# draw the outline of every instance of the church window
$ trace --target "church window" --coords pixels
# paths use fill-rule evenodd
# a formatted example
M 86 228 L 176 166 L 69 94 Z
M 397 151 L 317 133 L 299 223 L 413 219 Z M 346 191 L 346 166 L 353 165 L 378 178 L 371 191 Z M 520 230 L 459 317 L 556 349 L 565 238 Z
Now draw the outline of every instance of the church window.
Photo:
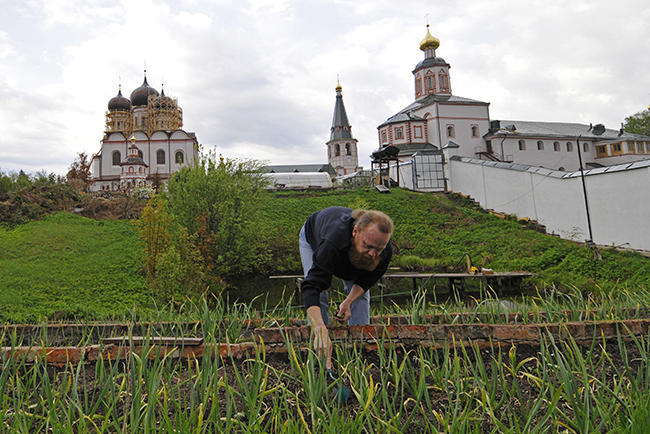
M 537 141 L 537 149 L 540 150 L 544 150 L 544 145 L 543 141 Z
M 553 143 L 554 151 L 560 151 L 560 143 L 556 141 L 556 142 Z
M 145 171 L 144 170 L 141 166 L 139 169 L 139 173 L 141 174 Z
M 157 153 L 157 164 L 165 164 L 165 152 L 162 150 L 158 150 Z
M 119 165 L 121 161 L 121 155 L 119 151 L 113 151 L 112 156 L 112 164 L 115 165 Z
M 422 129 L 422 127 L 420 126 L 415 126 L 414 129 L 414 137 L 417 138 L 423 138 Z
M 612 145 L 612 148 L 614 152 L 621 152 L 621 145 L 620 143 L 616 143 Z
M 637 153 L 644 153 L 644 151 L 643 142 L 637 142 L 636 147 L 637 145 Z
M 382 143 L 386 143 L 387 141 L 387 136 L 386 131 L 382 131 L 381 136 Z
M 635 147 L 634 142 L 628 142 L 628 152 L 630 153 L 634 153 L 635 151 Z
M 403 132 L 402 127 L 397 127 L 399 128 L 395 128 L 395 138 L 398 139 L 402 139 L 403 137 Z
M 339 144 L 336 144 L 335 147 L 335 156 L 340 156 L 340 148 Z
M 518 148 L 520 151 L 524 151 L 526 149 L 526 145 L 525 140 L 519 140 L 518 143 Z
M 418 73 L 415 78 L 415 83 L 416 95 L 420 95 L 422 92 L 422 83 L 420 75 Z
M 181 151 L 177 151 L 175 155 L 175 160 L 177 164 L 183 164 L 184 162 L 184 156 L 182 152 Z
M 479 137 L 479 129 L 477 125 L 474 125 L 471 127 L 472 137 Z
M 572 152 L 572 143 L 570 142 L 566 142 L 566 151 L 568 152 Z
M 607 150 L 606 145 L 600 145 L 596 146 L 596 152 L 598 157 L 608 156 L 607 155 Z
M 455 129 L 454 125 L 447 125 L 447 136 L 451 138 L 454 138 L 455 136 Z
M 440 84 L 441 90 L 448 91 L 449 89 L 449 84 L 448 75 L 443 71 L 441 71 L 439 75 Z
M 587 143 L 583 143 L 583 152 L 589 152 L 589 144 Z
M 139 148 L 138 151 L 138 157 L 143 158 L 143 153 Z
M 128 168 L 128 172 L 129 174 L 133 174 L 134 173 L 134 169 L 132 166 Z
M 346 155 L 351 155 L 351 153 L 350 144 L 348 143 L 345 144 Z

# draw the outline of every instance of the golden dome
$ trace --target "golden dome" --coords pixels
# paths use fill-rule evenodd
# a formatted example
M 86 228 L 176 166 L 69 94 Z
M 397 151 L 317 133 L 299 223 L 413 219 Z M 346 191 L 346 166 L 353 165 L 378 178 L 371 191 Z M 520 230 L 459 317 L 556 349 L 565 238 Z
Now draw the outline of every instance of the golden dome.
M 340 92 L 342 91 L 342 87 L 339 80 L 337 78 L 337 84 L 336 89 L 335 87 L 336 92 Z
M 432 36 L 429 30 L 429 26 L 427 23 L 427 33 L 425 37 L 421 42 L 420 44 L 420 48 L 423 52 L 424 51 L 431 48 L 435 50 L 436 49 L 438 48 L 440 44 L 440 40 L 436 37 Z

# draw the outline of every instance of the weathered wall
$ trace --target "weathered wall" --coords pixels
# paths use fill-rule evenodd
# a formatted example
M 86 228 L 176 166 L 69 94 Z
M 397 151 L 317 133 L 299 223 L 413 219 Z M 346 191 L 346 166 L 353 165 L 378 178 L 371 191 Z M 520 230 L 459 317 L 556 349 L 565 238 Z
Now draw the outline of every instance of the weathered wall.
M 484 208 L 534 219 L 546 226 L 548 232 L 557 234 L 564 238 L 582 241 L 589 237 L 584 196 L 579 172 L 557 172 L 537 167 L 484 161 L 466 158 L 454 158 L 449 161 L 447 171 L 449 178 L 449 190 L 471 196 Z M 641 162 L 585 171 L 585 181 L 594 243 L 605 245 L 621 245 L 637 249 L 650 250 L 650 226 L 648 219 L 650 208 L 650 161 Z

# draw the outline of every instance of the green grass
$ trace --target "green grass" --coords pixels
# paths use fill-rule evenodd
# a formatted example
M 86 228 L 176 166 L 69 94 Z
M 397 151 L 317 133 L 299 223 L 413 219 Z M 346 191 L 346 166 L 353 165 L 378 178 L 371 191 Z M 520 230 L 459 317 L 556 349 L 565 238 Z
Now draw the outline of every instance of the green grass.
M 526 270 L 539 274 L 530 282 L 543 292 L 546 288 L 606 295 L 613 293 L 646 293 L 650 288 L 650 260 L 637 253 L 619 252 L 613 249 L 601 249 L 602 260 L 595 262 L 593 252 L 582 245 L 528 229 L 514 219 L 501 219 L 489 214 L 467 200 L 454 195 L 416 193 L 395 188 L 388 194 L 380 194 L 371 188 L 344 191 L 267 193 L 267 199 L 261 204 L 265 221 L 259 227 L 270 228 L 268 236 L 272 247 L 272 274 L 301 273 L 296 237 L 307 216 L 317 210 L 333 205 L 381 209 L 392 216 L 396 225 L 393 240 L 396 246 L 393 264 L 408 270 L 437 271 L 462 270 L 466 253 L 470 255 L 474 264 L 500 271 Z M 102 320 L 128 318 L 135 314 L 140 319 L 176 318 L 176 309 L 156 306 L 141 272 L 140 256 L 142 247 L 134 223 L 125 221 L 97 221 L 66 213 L 58 213 L 37 221 L 0 231 L 0 322 L 36 322 L 46 320 Z M 259 287 L 245 290 L 264 296 L 273 292 L 261 276 L 241 276 L 241 282 L 230 283 L 240 289 L 244 282 L 258 282 Z
M 4 322 L 33 322 L 48 318 L 61 319 L 82 319 L 109 318 L 126 314 L 134 305 L 143 310 L 153 304 L 139 267 L 140 241 L 131 223 L 123 221 L 97 221 L 66 213 L 57 213 L 41 220 L 18 226 L 13 230 L 0 229 L 0 314 L 0 320 Z

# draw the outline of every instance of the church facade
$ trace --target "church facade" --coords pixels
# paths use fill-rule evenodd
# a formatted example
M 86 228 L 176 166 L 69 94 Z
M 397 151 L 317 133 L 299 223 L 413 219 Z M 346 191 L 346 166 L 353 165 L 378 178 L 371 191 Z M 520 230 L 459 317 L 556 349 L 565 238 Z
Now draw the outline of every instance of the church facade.
M 193 164 L 198 157 L 198 142 L 194 133 L 183 131 L 183 112 L 176 99 L 166 95 L 163 88 L 160 93 L 148 84 L 145 71 L 144 83 L 130 94 L 130 98 L 124 97 L 121 92 L 121 85 L 117 95 L 109 100 L 106 114 L 105 129 L 99 152 L 91 158 L 91 191 L 112 191 L 127 190 L 139 186 L 166 183 L 172 173 L 189 164 Z
M 441 42 L 431 35 L 428 24 L 426 35 L 419 45 L 425 57 L 412 71 L 414 82 L 414 102 L 390 117 L 378 127 L 379 150 L 392 146 L 397 147 L 399 160 L 406 161 L 417 153 L 422 154 L 443 151 L 448 158 L 455 155 L 498 162 L 511 162 L 542 167 L 552 170 L 569 171 L 580 169 L 580 159 L 584 168 L 595 168 L 633 162 L 650 158 L 650 137 L 605 128 L 601 125 L 590 125 L 577 123 L 520 121 L 514 120 L 490 120 L 489 103 L 457 96 L 452 93 L 450 64 L 436 54 Z

